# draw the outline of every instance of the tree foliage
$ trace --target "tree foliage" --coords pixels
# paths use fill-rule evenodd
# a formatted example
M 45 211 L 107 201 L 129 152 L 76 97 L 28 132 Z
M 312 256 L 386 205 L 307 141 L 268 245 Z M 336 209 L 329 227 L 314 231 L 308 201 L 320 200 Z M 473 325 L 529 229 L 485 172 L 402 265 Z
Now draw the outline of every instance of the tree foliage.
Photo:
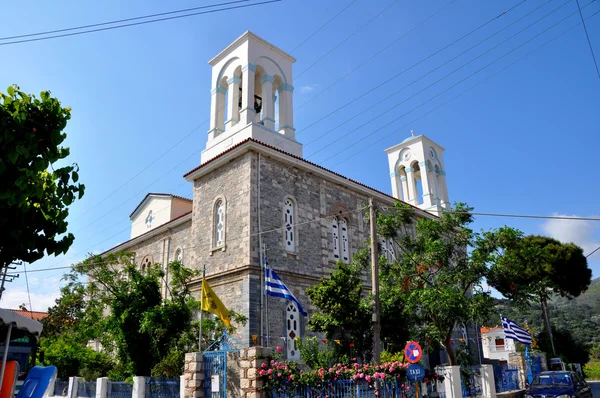
M 78 183 L 78 168 L 76 164 L 59 167 L 53 167 L 69 155 L 69 149 L 61 146 L 67 136 L 63 131 L 71 115 L 70 108 L 63 108 L 58 100 L 50 96 L 50 92 L 42 91 L 39 99 L 23 92 L 16 86 L 10 86 L 6 94 L 0 93 L 0 179 L 4 182 L 0 188 L 0 228 L 5 232 L 0 243 L 0 266 L 4 266 L 16 260 L 33 262 L 43 257 L 44 253 L 58 255 L 66 252 L 73 242 L 74 236 L 67 231 L 68 206 L 84 195 L 84 186 Z
M 583 249 L 576 245 L 571 243 L 566 244 L 549 237 L 531 235 L 521 239 L 507 251 L 501 261 L 496 262 L 490 270 L 488 277 L 488 283 L 509 299 L 519 302 L 526 302 L 547 300 L 554 294 L 569 298 L 577 297 L 589 287 L 592 273 L 588 266 L 586 258 L 583 253 Z
M 183 371 L 185 353 L 198 350 L 199 323 L 193 320 L 201 305 L 193 296 L 189 287 L 197 272 L 184 267 L 180 262 L 175 261 L 167 265 L 167 275 L 158 264 L 141 271 L 136 265 L 133 253 L 122 252 L 103 256 L 93 256 L 74 266 L 72 272 L 66 276 L 68 283 L 62 290 L 55 306 L 49 309 L 49 316 L 44 320 L 46 341 L 42 346 L 42 350 L 55 352 L 54 347 L 68 343 L 74 350 L 65 350 L 64 358 L 55 355 L 50 357 L 60 362 L 72 357 L 73 363 L 68 367 L 69 377 L 83 373 L 101 372 L 105 370 L 95 357 L 88 355 L 85 347 L 90 339 L 100 343 L 104 355 L 109 354 L 114 367 L 109 374 L 116 378 L 123 378 L 136 375 L 155 376 L 179 376 Z M 220 320 L 203 319 L 203 342 L 204 347 L 225 327 Z M 247 319 L 231 310 L 230 317 L 234 323 L 244 323 Z M 86 360 L 81 360 L 70 354 L 79 350 Z M 161 286 L 166 283 L 167 289 L 167 299 L 163 297 Z M 236 328 L 230 327 L 232 333 Z

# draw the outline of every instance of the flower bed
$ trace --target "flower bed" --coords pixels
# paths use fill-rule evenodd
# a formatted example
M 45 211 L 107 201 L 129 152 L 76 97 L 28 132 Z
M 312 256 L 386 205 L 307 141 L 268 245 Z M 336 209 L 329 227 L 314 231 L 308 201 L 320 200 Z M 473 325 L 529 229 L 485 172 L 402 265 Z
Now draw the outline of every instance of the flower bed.
M 327 369 L 321 368 L 317 370 L 303 371 L 295 361 L 281 361 L 269 358 L 257 371 L 258 377 L 262 384 L 262 389 L 266 391 L 290 393 L 308 388 L 317 388 L 321 389 L 336 386 L 345 381 L 354 384 L 367 384 L 369 389 L 376 389 L 376 385 L 391 384 L 396 385 L 403 389 L 410 389 L 406 376 L 408 364 L 396 361 L 379 365 L 363 364 L 356 363 L 348 364 L 339 364 Z M 442 377 L 435 372 L 427 371 L 423 383 L 428 383 L 434 381 L 443 381 Z

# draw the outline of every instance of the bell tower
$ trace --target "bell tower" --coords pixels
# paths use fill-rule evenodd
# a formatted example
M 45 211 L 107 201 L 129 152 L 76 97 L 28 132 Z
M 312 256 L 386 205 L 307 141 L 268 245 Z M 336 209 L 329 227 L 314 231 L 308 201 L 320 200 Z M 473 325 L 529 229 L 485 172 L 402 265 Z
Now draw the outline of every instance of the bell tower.
M 293 119 L 293 94 L 292 65 L 295 61 L 293 57 L 254 34 L 248 31 L 208 62 L 212 67 L 211 92 L 211 113 L 207 144 L 200 157 L 203 164 L 234 145 L 250 138 L 257 140 L 302 158 L 302 145 L 296 141 Z
M 424 135 L 414 136 L 414 132 L 410 131 L 412 136 L 406 139 L 399 144 L 385 150 L 388 155 L 393 196 L 398 199 L 418 207 L 435 215 L 440 216 L 443 209 L 450 210 L 443 156 L 444 149 Z

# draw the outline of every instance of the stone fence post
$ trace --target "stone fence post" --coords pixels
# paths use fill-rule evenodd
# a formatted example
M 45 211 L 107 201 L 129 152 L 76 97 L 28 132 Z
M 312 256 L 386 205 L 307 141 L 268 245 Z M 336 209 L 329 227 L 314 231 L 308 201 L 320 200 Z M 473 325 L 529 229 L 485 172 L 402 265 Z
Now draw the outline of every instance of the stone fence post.
M 526 364 L 524 354 L 520 352 L 515 353 L 510 353 L 508 363 L 510 366 L 518 368 L 518 372 L 519 382 L 520 386 L 525 386 L 527 382 L 526 372 Z
M 240 398 L 266 398 L 266 394 L 262 389 L 262 382 L 258 380 L 257 372 L 263 363 L 267 363 L 265 357 L 273 354 L 273 348 L 253 347 L 241 350 L 240 355 L 239 376 L 240 374 Z
M 186 353 L 185 358 L 184 373 L 183 377 L 184 381 L 184 398 L 204 398 L 204 371 L 203 354 L 200 352 L 195 352 L 193 353 Z
M 480 366 L 480 372 L 482 392 L 482 396 L 485 398 L 496 398 L 495 378 L 492 365 L 487 364 Z
M 84 379 L 80 377 L 69 377 L 68 390 L 67 396 L 70 398 L 77 398 L 78 394 L 78 384 L 80 380 Z
M 96 398 L 107 398 L 108 392 L 108 378 L 106 377 L 102 377 L 97 379 L 96 384 Z
M 438 367 L 437 371 L 439 375 L 443 375 L 444 379 L 443 384 L 443 390 L 445 393 L 446 398 L 462 398 L 462 392 L 460 372 L 460 366 L 444 366 L 442 367 Z
M 146 377 L 142 376 L 137 376 L 133 377 L 133 385 L 132 398 L 145 398 L 146 381 Z

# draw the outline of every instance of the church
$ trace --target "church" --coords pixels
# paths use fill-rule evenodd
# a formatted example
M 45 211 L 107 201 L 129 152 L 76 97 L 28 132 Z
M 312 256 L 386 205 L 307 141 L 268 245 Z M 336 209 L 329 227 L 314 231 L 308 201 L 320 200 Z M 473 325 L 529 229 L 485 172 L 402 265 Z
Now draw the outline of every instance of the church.
M 434 217 L 449 204 L 442 147 L 423 135 L 412 136 L 385 151 L 388 157 L 392 196 L 303 159 L 303 146 L 295 137 L 293 98 L 293 57 L 251 32 L 246 32 L 208 62 L 212 66 L 210 125 L 205 149 L 201 153 L 200 165 L 182 176 L 191 184 L 193 200 L 166 193 L 148 193 L 131 214 L 131 239 L 106 252 L 131 251 L 136 253 L 136 262 L 142 269 L 153 264 L 165 265 L 174 260 L 180 260 L 188 267 L 201 270 L 205 265 L 207 281 L 228 309 L 248 317 L 247 325 L 239 327 L 237 337 L 248 346 L 264 343 L 267 335 L 270 344 L 285 347 L 288 359 L 300 359 L 295 338 L 305 336 L 307 320 L 292 301 L 264 295 L 262 266 L 265 258 L 310 316 L 315 311 L 306 294 L 306 288 L 326 277 L 337 261 L 350 262 L 353 254 L 363 245 L 370 231 L 365 218 L 370 197 L 379 206 L 392 206 L 397 199 L 415 206 L 418 217 Z M 395 248 L 387 242 L 382 242 L 383 255 L 393 256 Z M 199 298 L 202 283 L 199 277 L 191 288 Z M 163 295 L 169 294 L 163 285 Z

